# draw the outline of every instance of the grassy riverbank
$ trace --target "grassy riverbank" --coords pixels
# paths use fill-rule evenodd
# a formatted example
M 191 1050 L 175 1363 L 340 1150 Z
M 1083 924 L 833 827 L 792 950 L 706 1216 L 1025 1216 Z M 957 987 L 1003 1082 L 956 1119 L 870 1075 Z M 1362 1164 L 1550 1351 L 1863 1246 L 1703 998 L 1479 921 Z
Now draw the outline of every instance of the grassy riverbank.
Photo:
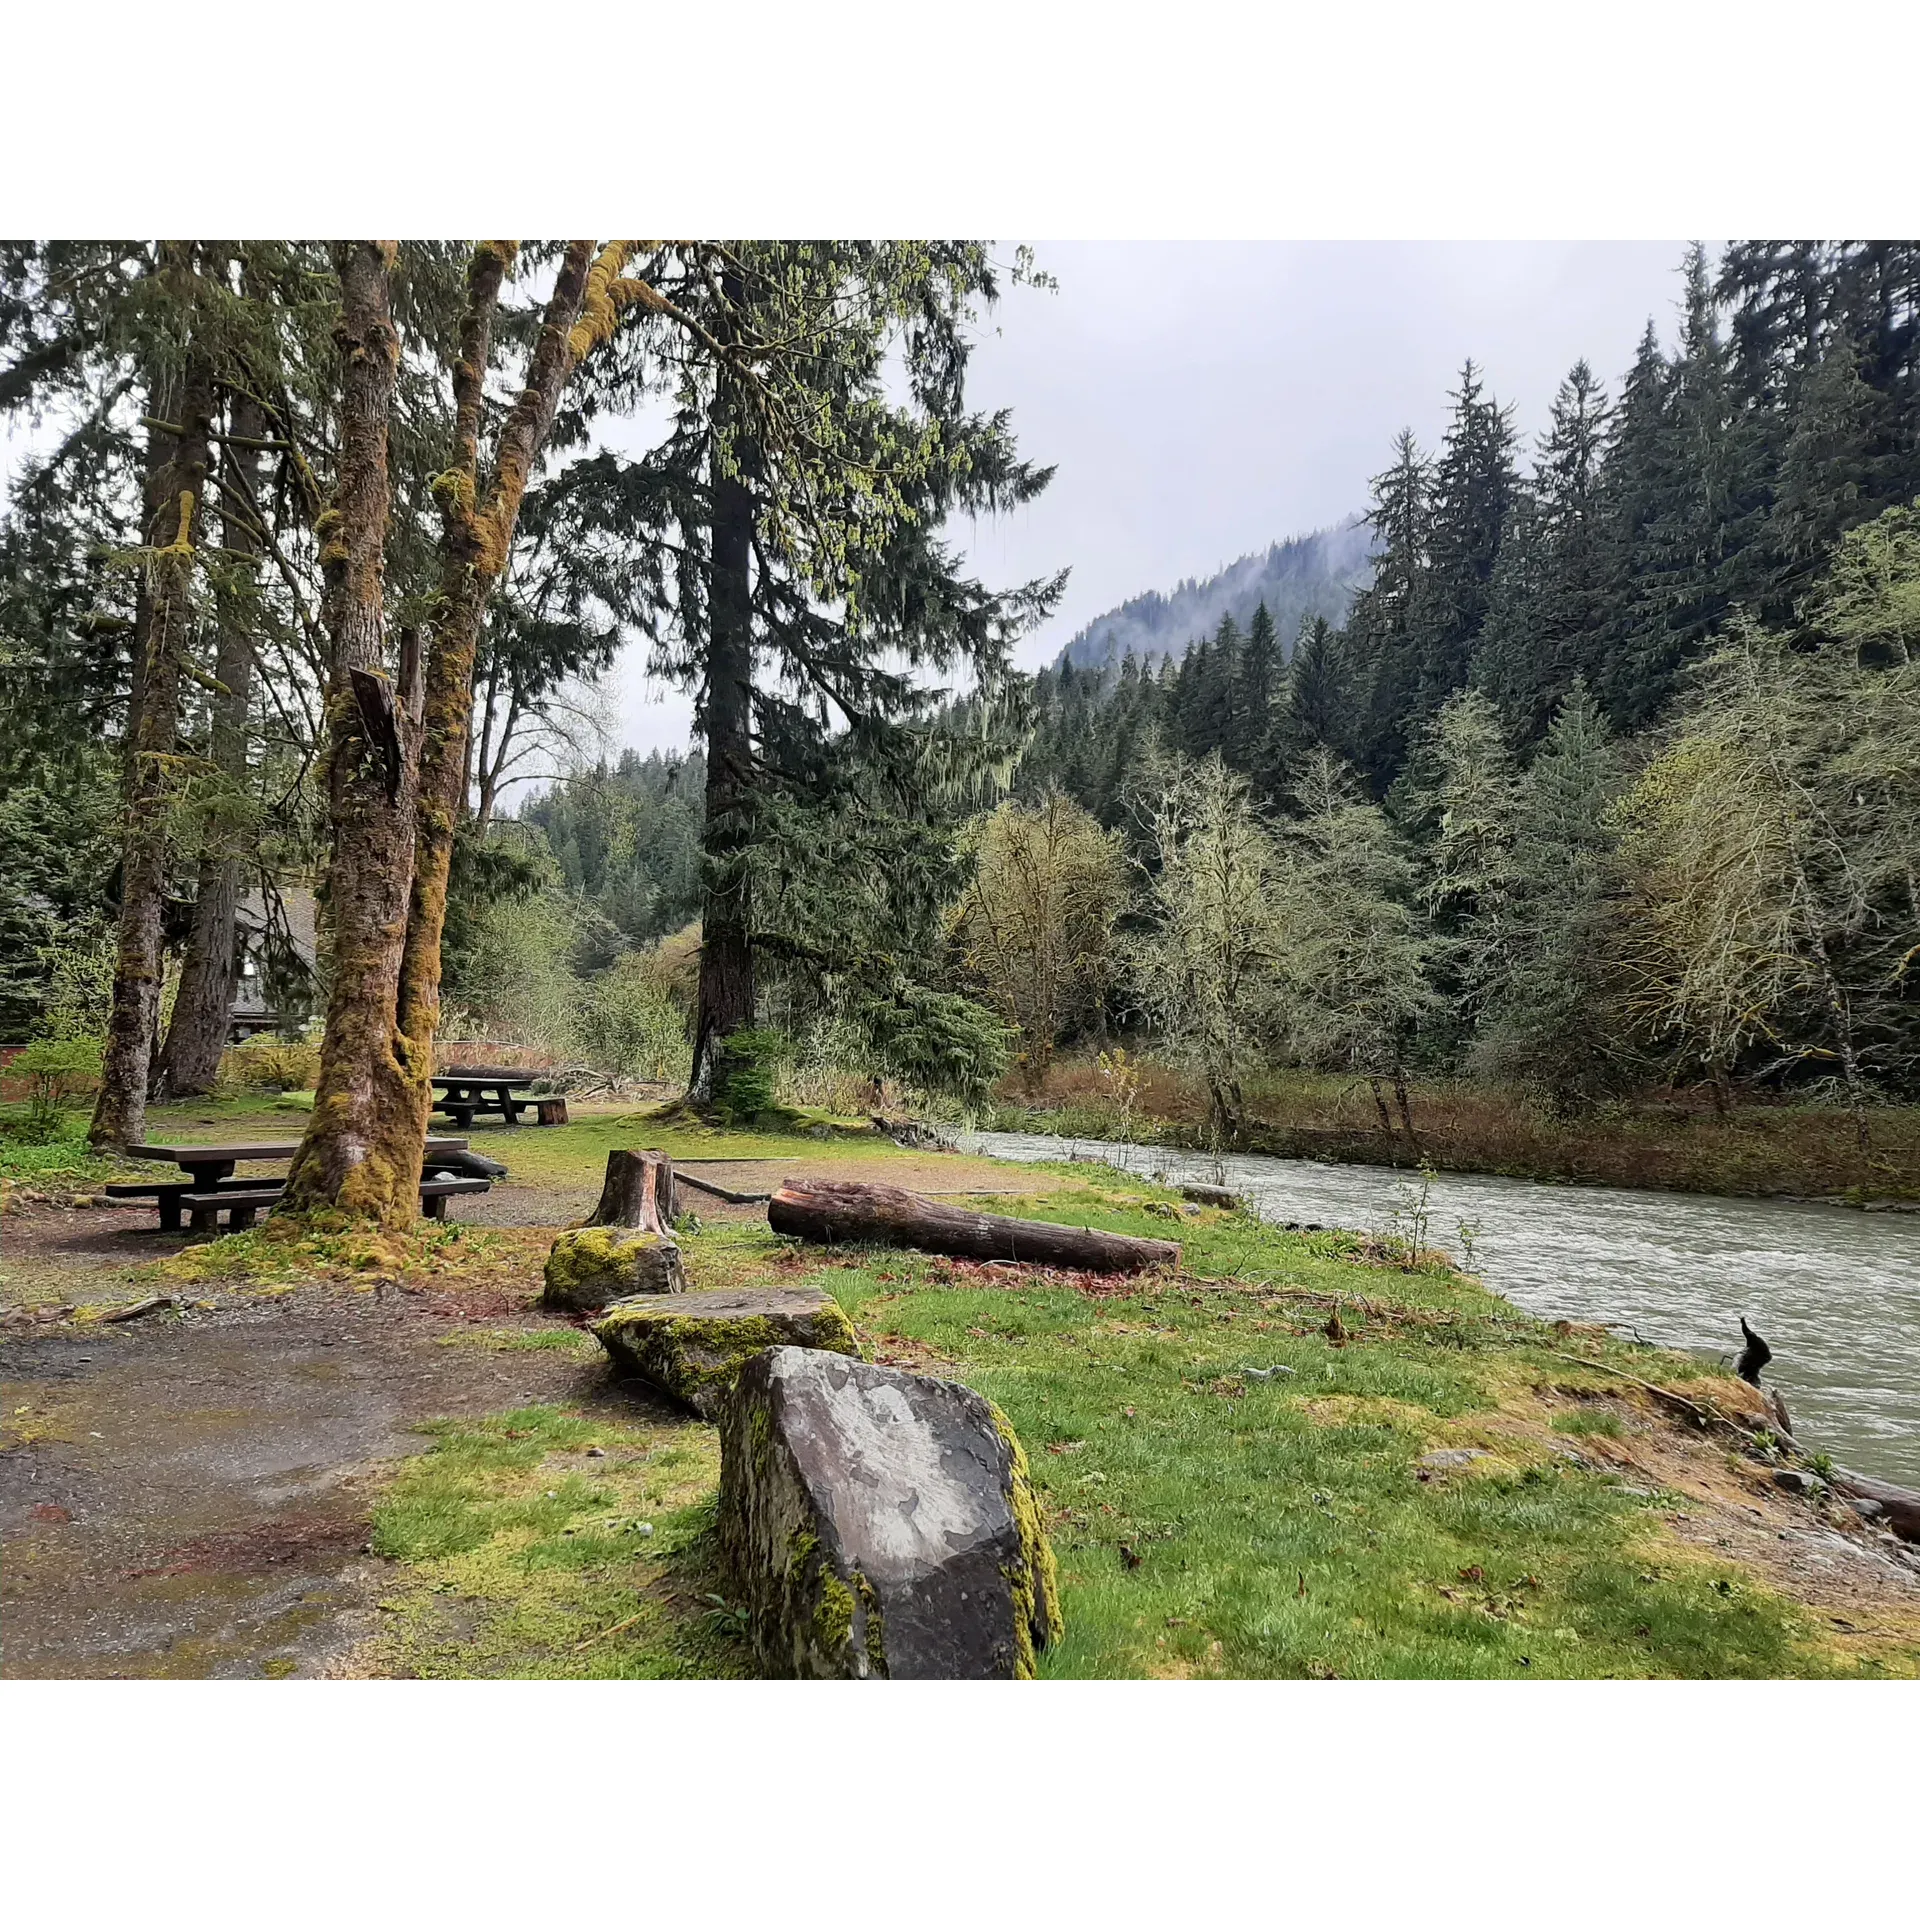
M 1849 1114 L 1843 1108 L 1746 1098 L 1719 1116 L 1703 1095 L 1607 1104 L 1575 1120 L 1561 1120 L 1509 1090 L 1457 1082 L 1415 1082 L 1410 1100 L 1415 1133 L 1382 1127 L 1367 1084 L 1324 1074 L 1276 1073 L 1252 1077 L 1247 1090 L 1252 1128 L 1243 1148 L 1292 1157 L 1412 1167 L 1424 1158 L 1437 1169 L 1586 1184 L 1747 1196 L 1843 1197 L 1859 1201 L 1920 1202 L 1920 1108 L 1886 1107 L 1872 1110 L 1869 1151 L 1862 1160 Z M 1196 1077 L 1158 1062 L 1142 1063 L 1131 1104 L 1114 1099 L 1112 1080 L 1088 1060 L 1057 1062 L 1037 1092 L 1003 1081 L 986 1124 L 999 1129 L 1183 1146 L 1208 1145 L 1206 1092 Z
M 1079 1177 L 1017 1210 L 1042 1218 L 1181 1237 L 1187 1266 L 1176 1280 L 1031 1285 L 917 1255 L 829 1256 L 782 1247 L 763 1227 L 709 1229 L 688 1242 L 693 1285 L 771 1278 L 817 1282 L 837 1294 L 878 1356 L 969 1382 L 1001 1404 L 1024 1438 L 1060 1559 L 1069 1634 L 1042 1665 L 1048 1677 L 1695 1677 L 1912 1674 L 1920 1653 L 1920 1606 L 1852 1612 L 1843 1631 L 1754 1568 L 1705 1545 L 1735 1502 L 1805 1527 L 1811 1502 L 1783 1502 L 1763 1449 L 1690 1430 L 1643 1389 L 1601 1371 L 1614 1366 L 1706 1405 L 1740 1406 L 1745 1390 L 1685 1357 L 1616 1346 L 1597 1330 L 1541 1326 L 1446 1267 L 1388 1264 L 1350 1235 L 1290 1236 L 1227 1213 L 1164 1219 L 1153 1195 Z M 383 1497 L 374 1538 L 404 1570 L 381 1671 L 641 1675 L 730 1671 L 737 1653 L 708 1554 L 716 1458 L 706 1429 L 631 1428 L 595 1409 L 548 1407 L 447 1430 Z M 646 1515 L 656 1531 L 636 1554 L 630 1528 Z
M 602 1111 L 563 1129 L 489 1130 L 483 1144 L 515 1169 L 493 1199 L 520 1212 L 366 1244 L 266 1227 L 113 1273 L 113 1290 L 218 1300 L 214 1314 L 289 1297 L 367 1315 L 390 1280 L 389 1310 L 427 1326 L 428 1343 L 502 1379 L 497 1410 L 429 1421 L 420 1452 L 375 1472 L 370 1536 L 381 1599 L 346 1671 L 420 1676 L 627 1677 L 726 1675 L 741 1670 L 739 1627 L 711 1555 L 717 1451 L 712 1430 L 614 1383 L 595 1345 L 568 1323 L 531 1312 L 545 1247 L 617 1145 L 658 1144 L 742 1187 L 757 1164 L 986 1192 L 970 1204 L 1183 1242 L 1180 1274 L 1121 1281 L 968 1266 L 899 1252 L 817 1249 L 777 1239 L 753 1209 L 712 1205 L 683 1237 L 692 1286 L 820 1283 L 842 1300 L 874 1356 L 969 1382 L 1003 1407 L 1024 1439 L 1061 1566 L 1068 1635 L 1043 1661 L 1044 1676 L 1491 1677 L 1910 1675 L 1920 1671 L 1920 1588 L 1831 1543 L 1861 1526 L 1837 1501 L 1781 1491 L 1774 1456 L 1727 1422 L 1757 1407 L 1750 1390 L 1692 1357 L 1617 1344 L 1599 1329 L 1533 1321 L 1447 1265 L 1351 1234 L 1292 1235 L 1229 1211 L 1193 1210 L 1108 1169 L 1011 1167 L 851 1140 L 716 1132 L 642 1113 Z M 170 1113 L 156 1131 L 244 1133 L 259 1114 Z M 1705 1429 L 1653 1386 L 1708 1411 Z

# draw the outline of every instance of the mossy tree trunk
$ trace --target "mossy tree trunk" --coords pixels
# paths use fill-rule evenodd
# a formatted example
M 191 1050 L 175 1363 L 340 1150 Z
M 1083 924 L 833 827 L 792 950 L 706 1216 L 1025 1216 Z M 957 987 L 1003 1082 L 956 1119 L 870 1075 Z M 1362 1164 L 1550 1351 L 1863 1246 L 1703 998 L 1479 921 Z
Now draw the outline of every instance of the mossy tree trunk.
M 752 575 L 755 504 L 750 482 L 757 462 L 733 380 L 723 368 L 717 374 L 712 417 L 710 575 L 708 590 L 708 657 L 702 708 L 706 774 L 698 1010 L 689 1095 L 702 1102 L 723 1093 L 715 1056 L 726 1037 L 754 1023 L 755 999 L 751 923 L 750 863 L 755 776 L 752 719 L 754 661 Z M 730 311 L 737 311 L 745 298 L 742 277 L 728 271 L 721 282 Z M 739 329 L 725 322 L 719 335 L 730 342 Z
M 209 752 L 216 783 L 214 841 L 200 858 L 188 947 L 159 1068 L 160 1087 L 169 1098 L 206 1093 L 216 1085 L 226 1041 L 235 983 L 237 915 L 242 873 L 239 845 L 248 773 L 248 717 L 254 660 L 252 574 L 261 546 L 258 493 L 262 441 L 270 424 L 258 403 L 240 394 L 229 406 L 230 439 L 222 451 L 221 506 L 225 573 L 216 590 L 217 645 Z
M 416 1179 L 431 1104 L 429 1078 L 440 1009 L 441 950 L 455 832 L 466 806 L 475 661 L 488 601 L 507 564 L 526 488 L 539 460 L 565 385 L 582 355 L 610 331 L 616 308 L 610 303 L 624 249 L 612 246 L 596 260 L 592 242 L 572 241 L 564 252 L 521 392 L 501 431 L 488 490 L 480 497 L 480 455 L 484 382 L 500 288 L 514 255 L 513 242 L 481 242 L 473 252 L 454 388 L 456 404 L 454 461 L 435 484 L 442 510 L 442 573 L 426 669 L 420 773 L 419 826 L 402 966 L 399 1020 L 410 1056 L 421 1062 L 408 1141 Z
M 416 1211 L 439 1010 L 441 948 L 455 830 L 464 808 L 475 655 L 489 597 L 507 564 L 525 491 L 542 453 L 562 393 L 580 359 L 610 336 L 628 305 L 664 306 L 645 283 L 621 277 L 633 243 L 567 242 L 522 389 L 500 430 L 483 496 L 481 450 L 494 312 L 518 243 L 487 241 L 473 250 L 453 381 L 455 414 L 450 463 L 434 483 L 443 521 L 441 583 L 430 618 L 424 677 L 413 645 L 403 646 L 398 689 L 380 669 L 386 648 L 379 557 L 391 510 L 385 451 L 398 354 L 388 297 L 393 252 L 382 243 L 358 242 L 340 249 L 345 367 L 340 488 L 324 526 L 335 659 L 329 702 L 334 850 L 328 881 L 333 979 L 314 1115 L 294 1162 L 285 1210 L 326 1208 L 384 1227 L 406 1226 Z
M 403 1146 L 425 1078 L 398 1022 L 400 965 L 414 857 L 418 730 L 388 681 L 383 553 L 390 519 L 389 433 L 400 351 L 391 311 L 392 243 L 354 240 L 335 247 L 341 294 L 342 392 L 337 480 L 331 504 L 319 521 L 324 579 L 324 617 L 331 652 L 327 705 L 327 787 L 332 837 L 326 883 L 332 978 L 313 1114 L 291 1166 L 286 1210 L 333 1208 L 385 1225 L 407 1225 L 416 1213 L 422 1139 Z
M 167 298 L 179 308 L 187 343 L 176 381 L 164 383 L 171 407 L 153 423 L 142 517 L 145 558 L 144 631 L 130 746 L 115 979 L 101 1085 L 88 1137 L 96 1147 L 125 1148 L 142 1142 L 158 1020 L 163 967 L 163 909 L 169 845 L 169 821 L 177 765 L 179 685 L 193 621 L 193 566 L 210 462 L 212 379 L 206 355 L 196 341 L 194 242 L 162 242 L 158 270 Z

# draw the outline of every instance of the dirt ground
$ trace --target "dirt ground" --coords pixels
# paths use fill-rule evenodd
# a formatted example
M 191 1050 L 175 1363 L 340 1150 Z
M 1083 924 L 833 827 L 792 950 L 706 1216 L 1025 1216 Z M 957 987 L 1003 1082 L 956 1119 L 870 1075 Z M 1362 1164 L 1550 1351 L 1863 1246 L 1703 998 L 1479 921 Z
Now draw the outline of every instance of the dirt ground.
M 9 1677 L 293 1677 L 348 1670 L 380 1607 L 381 1564 L 364 1552 L 372 1502 L 388 1462 L 430 1444 L 418 1428 L 432 1418 L 477 1416 L 540 1400 L 585 1405 L 606 1397 L 647 1399 L 613 1383 L 598 1356 L 490 1350 L 455 1336 L 479 1322 L 502 1332 L 552 1325 L 517 1298 L 422 1299 L 396 1290 L 305 1289 L 277 1301 L 196 1289 L 211 1305 L 85 1328 L 57 1316 L 64 1307 L 131 1302 L 156 1292 L 151 1265 L 208 1236 L 158 1233 L 156 1209 L 15 1193 L 0 1220 L 0 1296 L 9 1336 L 0 1342 L 0 1674 Z M 599 1189 L 574 1177 L 538 1181 L 518 1172 L 486 1194 L 455 1202 L 454 1219 L 504 1229 L 557 1229 L 587 1215 Z M 905 1154 L 891 1177 L 926 1191 L 1022 1192 L 1049 1183 L 1020 1169 L 984 1177 L 976 1164 Z M 818 1159 L 700 1162 L 687 1170 L 734 1192 L 766 1192 L 786 1175 L 822 1171 Z M 764 1207 L 684 1194 L 703 1224 L 764 1219 Z M 527 1231 L 527 1257 L 536 1273 L 541 1234 Z
M 11 1340 L 0 1350 L 0 1386 L 11 1443 L 0 1455 L 0 1671 L 8 1677 L 274 1677 L 325 1672 L 368 1627 L 382 1585 L 377 1563 L 363 1554 L 371 1499 L 385 1463 L 428 1444 L 419 1422 L 608 1391 L 601 1365 L 554 1351 L 498 1352 L 446 1341 L 456 1322 L 389 1289 L 371 1300 L 331 1290 L 238 1309 Z

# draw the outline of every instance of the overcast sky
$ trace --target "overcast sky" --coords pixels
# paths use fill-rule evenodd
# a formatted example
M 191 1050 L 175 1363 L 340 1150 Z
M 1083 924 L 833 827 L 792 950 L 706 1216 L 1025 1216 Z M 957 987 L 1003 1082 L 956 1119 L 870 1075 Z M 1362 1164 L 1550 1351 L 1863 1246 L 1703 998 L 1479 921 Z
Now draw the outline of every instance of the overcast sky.
M 1365 507 L 1368 479 L 1385 465 L 1392 435 L 1409 425 L 1427 447 L 1437 443 L 1459 366 L 1471 354 L 1499 399 L 1512 401 L 1529 452 L 1561 376 L 1583 354 L 1616 389 L 1649 316 L 1672 343 L 1682 239 L 1644 243 L 1040 243 L 1035 252 L 1060 289 L 1009 288 L 975 354 L 969 394 L 978 407 L 1010 406 L 1024 453 L 1058 472 L 1041 500 L 1009 517 L 966 529 L 979 571 L 994 585 L 1070 567 L 1070 582 L 1058 615 L 1022 647 L 1022 665 L 1047 659 L 1090 619 L 1135 594 L 1213 572 L 1236 557 Z M 622 745 L 682 746 L 690 708 L 678 697 L 661 701 L 630 650 L 613 697 Z

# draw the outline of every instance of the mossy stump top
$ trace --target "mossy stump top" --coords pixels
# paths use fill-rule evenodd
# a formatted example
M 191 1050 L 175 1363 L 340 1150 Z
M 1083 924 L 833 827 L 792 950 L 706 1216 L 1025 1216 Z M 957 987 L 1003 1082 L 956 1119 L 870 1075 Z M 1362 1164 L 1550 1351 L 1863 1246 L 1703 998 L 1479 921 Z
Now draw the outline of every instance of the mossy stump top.
M 602 1342 L 615 1366 L 712 1420 L 747 1361 L 774 1346 L 819 1348 L 854 1356 L 858 1351 L 853 1325 L 831 1295 L 815 1287 L 716 1289 L 662 1296 L 644 1295 L 614 1301 L 589 1329 Z
M 597 1225 L 565 1230 L 556 1238 L 544 1270 L 543 1305 L 573 1312 L 599 1311 L 615 1300 L 639 1294 L 678 1294 L 685 1288 L 680 1248 L 672 1234 L 608 1225 Z

